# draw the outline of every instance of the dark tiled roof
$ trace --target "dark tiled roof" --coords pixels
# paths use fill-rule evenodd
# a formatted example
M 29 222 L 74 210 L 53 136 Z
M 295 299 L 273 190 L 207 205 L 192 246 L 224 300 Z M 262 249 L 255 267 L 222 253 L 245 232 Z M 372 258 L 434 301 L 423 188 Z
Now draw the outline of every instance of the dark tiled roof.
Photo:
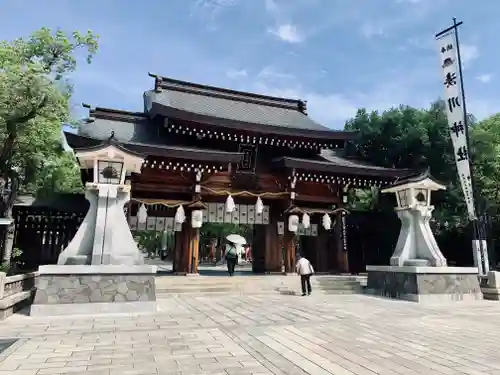
M 152 115 L 160 114 L 165 116 L 233 128 L 245 128 L 249 130 L 283 134 L 316 137 L 322 136 L 328 139 L 351 139 L 355 133 L 332 130 L 316 122 L 305 114 L 305 102 L 299 100 L 280 98 L 220 88 L 175 80 L 163 77 L 154 76 L 156 79 L 155 90 L 145 92 L 145 106 Z
M 334 173 L 348 175 L 356 175 L 366 177 L 377 177 L 395 179 L 412 174 L 411 170 L 403 169 L 398 169 L 375 166 L 352 160 L 347 159 L 327 150 L 323 150 L 319 159 L 304 159 L 288 157 L 283 157 L 273 160 L 274 163 L 282 167 L 289 168 L 294 168 L 313 172 Z
M 407 174 L 411 172 L 408 170 L 404 170 L 384 167 L 372 165 L 361 161 L 346 158 L 341 155 L 333 150 L 329 150 L 323 149 L 320 153 L 320 160 L 326 161 L 334 164 L 339 166 L 356 168 L 360 168 L 360 167 L 378 171 L 406 171 L 404 175 L 409 175 Z
M 126 149 L 139 154 L 192 160 L 235 163 L 240 161 L 242 153 L 229 152 L 191 147 L 175 146 L 159 143 L 160 135 L 158 125 L 150 121 L 146 114 L 101 108 L 95 108 L 90 111 L 90 119 L 80 127 L 78 134 L 68 132 L 64 133 L 67 143 L 73 148 L 101 147 L 113 133 L 113 139 Z
M 145 114 L 106 109 L 102 108 L 91 109 L 89 121 L 80 126 L 79 131 L 80 135 L 100 140 L 106 140 L 114 131 L 114 136 L 116 140 L 122 143 L 133 142 L 149 143 L 150 142 L 158 142 L 159 136 L 159 130 L 157 125 L 150 122 L 149 118 Z
M 242 154 L 234 152 L 227 152 L 189 147 L 173 146 L 162 144 L 132 142 L 122 142 L 120 146 L 132 152 L 147 156 L 156 156 L 187 160 L 207 161 L 225 163 L 236 163 L 240 161 Z M 69 132 L 65 132 L 66 142 L 75 149 L 80 148 L 104 147 L 107 138 L 95 138 Z

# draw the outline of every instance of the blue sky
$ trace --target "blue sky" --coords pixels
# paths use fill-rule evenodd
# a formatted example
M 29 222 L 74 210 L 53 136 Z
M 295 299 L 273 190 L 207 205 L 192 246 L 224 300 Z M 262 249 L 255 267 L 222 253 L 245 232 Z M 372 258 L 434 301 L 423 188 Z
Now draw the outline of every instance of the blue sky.
M 326 126 L 338 128 L 360 107 L 381 110 L 400 104 L 424 107 L 442 95 L 440 64 L 433 35 L 450 24 L 453 16 L 465 22 L 460 31 L 463 54 L 465 86 L 469 109 L 479 120 L 500 110 L 500 72 L 498 43 L 495 39 L 500 32 L 500 0 L 481 0 L 480 5 L 470 0 L 161 0 L 128 1 L 108 0 L 2 0 L 0 4 L 0 39 L 11 39 L 29 34 L 42 26 L 83 31 L 90 29 L 100 35 L 100 50 L 92 65 L 81 64 L 72 78 L 75 86 L 72 110 L 78 116 L 86 115 L 80 104 L 142 111 L 142 92 L 152 88 L 153 80 L 146 74 L 150 72 L 174 78 L 236 89 L 308 100 L 309 115 Z

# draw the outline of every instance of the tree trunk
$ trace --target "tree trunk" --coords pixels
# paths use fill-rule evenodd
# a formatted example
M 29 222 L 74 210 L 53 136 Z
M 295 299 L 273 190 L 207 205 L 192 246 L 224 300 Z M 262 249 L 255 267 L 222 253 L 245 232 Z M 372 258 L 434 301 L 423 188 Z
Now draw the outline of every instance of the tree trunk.
M 2 263 L 10 265 L 11 261 L 14 242 L 15 226 L 13 223 L 6 227 L 4 231 L 2 244 L 3 246 L 3 256 Z
M 2 174 L 7 174 L 7 171 L 9 167 L 10 162 L 9 164 L 8 162 L 12 154 L 16 138 L 14 134 L 10 133 L 5 140 L 0 154 L 0 171 L 4 173 Z
M 12 216 L 14 204 L 17 197 L 18 189 L 18 182 L 17 178 L 12 178 L 10 184 L 10 193 L 6 196 L 4 195 L 4 191 L 0 191 L 0 218 L 13 219 L 13 216 Z M 14 241 L 15 228 L 15 224 L 13 223 L 4 228 L 2 235 L 2 240 L 0 243 L 4 247 L 0 253 L 3 254 L 2 259 L 2 263 L 10 264 Z M 7 180 L 4 187 L 6 187 L 8 182 Z

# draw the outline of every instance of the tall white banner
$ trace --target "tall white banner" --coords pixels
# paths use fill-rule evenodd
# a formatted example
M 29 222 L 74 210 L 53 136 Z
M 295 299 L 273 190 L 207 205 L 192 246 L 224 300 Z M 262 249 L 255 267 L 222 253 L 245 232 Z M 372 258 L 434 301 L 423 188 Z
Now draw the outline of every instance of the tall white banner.
M 462 89 L 461 84 L 456 41 L 455 30 L 454 29 L 437 38 L 439 50 L 439 54 L 443 75 L 444 97 L 449 128 L 450 135 L 454 150 L 457 169 L 467 207 L 469 218 L 472 219 L 476 218 L 469 160 L 470 155 L 468 147 L 466 132 L 466 124 L 462 100 Z

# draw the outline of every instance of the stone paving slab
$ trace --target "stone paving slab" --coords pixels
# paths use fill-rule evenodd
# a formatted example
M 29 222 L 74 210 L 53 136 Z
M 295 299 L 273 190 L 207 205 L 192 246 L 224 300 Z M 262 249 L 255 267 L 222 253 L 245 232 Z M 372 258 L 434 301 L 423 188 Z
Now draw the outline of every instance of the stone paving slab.
M 161 312 L 153 314 L 125 314 L 100 317 L 80 316 L 49 318 L 34 318 L 22 315 L 14 315 L 0 323 L 0 339 L 20 338 L 0 359 L 0 375 L 55 375 L 59 374 L 88 375 L 206 375 L 301 375 L 305 374 L 368 375 L 433 375 L 500 375 L 500 303 L 483 301 L 442 305 L 421 305 L 408 302 L 387 300 L 362 295 L 297 297 L 276 294 L 267 296 L 245 296 L 173 297 L 160 301 Z

